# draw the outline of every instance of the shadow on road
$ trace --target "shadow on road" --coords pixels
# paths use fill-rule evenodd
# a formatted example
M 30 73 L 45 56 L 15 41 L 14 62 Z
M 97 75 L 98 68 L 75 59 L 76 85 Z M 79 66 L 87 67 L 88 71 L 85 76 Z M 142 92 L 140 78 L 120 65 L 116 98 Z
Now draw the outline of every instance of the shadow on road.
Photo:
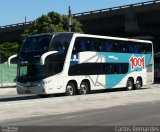
M 37 95 L 26 95 L 28 96 L 24 95 L 25 96 L 19 95 L 15 95 L 17 96 L 12 97 L 14 96 L 10 97 L 6 97 L 0 98 L 0 102 L 6 102 L 15 101 L 26 100 L 39 99 L 43 99 Z M 90 94 L 97 94 L 102 93 L 117 92 L 126 91 L 126 89 L 124 88 L 120 88 L 118 89 L 114 89 L 100 90 L 96 90 L 91 92 Z M 62 97 L 65 95 L 63 94 L 53 94 L 55 95 L 50 95 L 47 97 L 46 98 L 58 97 Z M 148 88 L 142 88 L 138 90 L 144 90 Z
M 13 101 L 24 100 L 28 100 L 40 98 L 38 96 L 34 95 L 32 96 L 26 96 L 12 97 L 8 97 L 0 98 L 0 102 L 6 102 Z
M 37 95 L 17 95 L 9 97 L 6 97 L 0 98 L 0 102 L 7 102 L 14 101 L 27 100 L 39 99 L 48 98 L 57 97 L 61 97 L 65 95 L 63 94 L 54 94 L 56 95 L 51 95 L 44 97 L 43 98 Z

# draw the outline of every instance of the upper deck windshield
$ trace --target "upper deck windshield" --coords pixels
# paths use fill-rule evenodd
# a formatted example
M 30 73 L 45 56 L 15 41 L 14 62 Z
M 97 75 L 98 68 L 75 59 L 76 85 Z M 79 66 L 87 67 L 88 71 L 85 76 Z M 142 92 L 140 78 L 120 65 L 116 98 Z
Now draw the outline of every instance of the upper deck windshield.
M 30 37 L 26 39 L 26 40 L 22 45 L 22 47 L 20 53 L 23 53 L 21 54 L 26 53 L 41 52 L 46 52 L 48 49 L 49 45 L 51 41 L 52 36 L 50 35 L 46 35 L 48 36 L 42 36 Z

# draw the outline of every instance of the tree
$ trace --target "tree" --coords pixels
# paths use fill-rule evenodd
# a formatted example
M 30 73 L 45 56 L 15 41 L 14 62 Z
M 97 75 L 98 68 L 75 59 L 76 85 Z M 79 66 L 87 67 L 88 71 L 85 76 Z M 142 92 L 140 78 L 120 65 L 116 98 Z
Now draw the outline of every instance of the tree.
M 1 62 L 3 62 L 7 61 L 8 57 L 9 57 L 14 54 L 18 54 L 17 53 L 19 49 L 19 47 L 20 47 L 18 42 L 3 42 L 5 43 L 1 43 L 0 46 L 0 50 Z
M 60 13 L 53 12 L 49 12 L 47 15 L 43 15 L 35 20 L 29 28 L 25 29 L 24 34 L 23 32 L 22 37 L 23 39 L 31 35 L 42 33 L 51 32 L 67 32 L 68 30 L 68 18 L 69 20 L 68 16 L 62 15 L 58 14 Z M 76 20 L 77 19 L 72 18 L 72 31 L 75 32 L 82 32 L 82 24 Z

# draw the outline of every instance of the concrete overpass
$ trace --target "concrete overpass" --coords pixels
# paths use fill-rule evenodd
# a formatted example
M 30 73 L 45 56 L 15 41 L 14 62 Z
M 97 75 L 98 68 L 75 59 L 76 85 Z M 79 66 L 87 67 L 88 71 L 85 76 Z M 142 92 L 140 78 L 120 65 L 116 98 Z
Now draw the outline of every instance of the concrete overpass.
M 84 32 L 87 33 L 100 34 L 104 35 L 125 36 L 130 36 L 143 35 L 160 36 L 160 0 L 154 0 L 156 1 L 151 1 L 129 5 L 122 6 L 104 9 L 86 12 L 75 14 L 73 14 L 73 17 L 77 18 L 83 25 Z
M 75 14 L 73 14 L 73 17 L 79 20 L 83 25 L 83 29 L 85 33 L 93 34 L 108 35 L 114 36 L 129 37 L 135 37 L 148 39 L 152 39 L 156 45 L 156 49 L 160 47 L 158 43 L 160 40 L 160 0 L 153 0 L 155 1 L 151 1 L 129 5 L 122 6 L 104 9 L 86 12 Z M 24 30 L 27 27 L 31 25 L 31 21 L 27 23 L 23 23 L 11 25 L 0 27 L 0 42 L 9 41 L 21 41 L 20 36 L 20 35 Z
M 13 25 L 0 26 L 0 42 L 5 42 L 7 41 L 12 42 L 16 42 L 14 41 L 20 42 L 21 40 L 21 34 L 23 33 L 24 29 L 31 25 L 32 22 L 25 22 L 26 23 L 11 24 Z

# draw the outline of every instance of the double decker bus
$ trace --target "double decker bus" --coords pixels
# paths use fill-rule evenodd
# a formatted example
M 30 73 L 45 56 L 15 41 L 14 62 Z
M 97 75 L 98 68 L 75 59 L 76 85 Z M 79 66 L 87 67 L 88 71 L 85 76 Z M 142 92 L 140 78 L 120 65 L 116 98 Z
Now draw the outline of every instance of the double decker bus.
M 153 49 L 153 45 L 151 41 L 140 40 L 123 38 L 92 35 L 76 33 L 46 33 L 32 36 L 26 39 L 26 41 L 22 44 L 20 52 L 18 56 L 18 63 L 17 86 L 17 90 L 18 94 L 36 94 L 42 96 L 59 93 L 64 93 L 67 95 L 86 94 L 93 90 L 111 89 L 118 88 L 125 88 L 129 90 L 139 89 L 144 85 L 152 84 L 154 80 L 154 68 Z

